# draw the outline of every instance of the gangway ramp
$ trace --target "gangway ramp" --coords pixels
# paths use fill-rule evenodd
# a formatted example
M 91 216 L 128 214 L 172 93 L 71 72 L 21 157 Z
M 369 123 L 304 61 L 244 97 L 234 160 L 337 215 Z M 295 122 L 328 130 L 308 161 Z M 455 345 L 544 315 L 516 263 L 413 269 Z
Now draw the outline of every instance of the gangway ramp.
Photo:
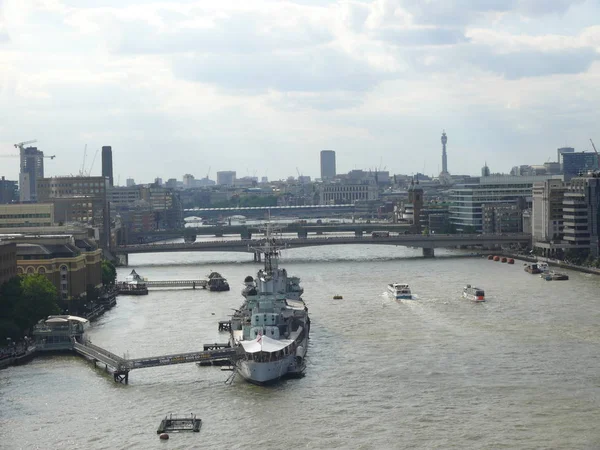
M 127 360 L 116 355 L 102 348 L 88 342 L 84 344 L 76 342 L 74 342 L 73 349 L 78 353 L 93 360 L 98 361 L 112 368 L 117 372 L 120 372 L 128 370 Z
M 176 354 L 160 356 L 132 359 L 126 361 L 130 370 L 144 368 L 178 364 L 200 362 L 208 362 L 226 360 L 231 360 L 235 358 L 236 352 L 235 348 L 226 348 L 224 349 L 220 349 L 196 352 Z

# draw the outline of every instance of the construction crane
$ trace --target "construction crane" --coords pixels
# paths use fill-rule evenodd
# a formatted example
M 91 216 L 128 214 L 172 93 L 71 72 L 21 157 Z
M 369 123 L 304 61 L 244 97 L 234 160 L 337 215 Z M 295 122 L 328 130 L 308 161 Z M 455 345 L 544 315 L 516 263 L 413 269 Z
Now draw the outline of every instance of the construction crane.
M 84 151 L 83 160 L 81 168 L 79 172 L 79 175 L 82 176 L 84 175 L 86 158 L 87 156 L 87 144 L 85 144 Z
M 5 155 L 0 155 L 0 157 L 20 157 L 20 155 L 18 154 L 9 154 Z M 57 156 L 53 155 L 44 155 L 43 158 L 48 158 L 53 159 Z
M 595 152 L 597 157 L 597 162 L 598 168 L 596 169 L 600 169 L 600 156 L 591 138 L 590 137 L 590 141 Z
M 94 166 L 95 161 L 98 153 L 99 152 L 99 148 L 98 148 L 95 153 L 89 170 L 86 174 L 83 175 L 90 176 L 91 173 Z
M 35 143 L 38 141 L 36 140 L 28 140 L 30 141 L 26 141 L 15 144 L 14 145 L 15 148 L 19 148 L 21 150 L 25 147 L 23 146 L 30 144 Z

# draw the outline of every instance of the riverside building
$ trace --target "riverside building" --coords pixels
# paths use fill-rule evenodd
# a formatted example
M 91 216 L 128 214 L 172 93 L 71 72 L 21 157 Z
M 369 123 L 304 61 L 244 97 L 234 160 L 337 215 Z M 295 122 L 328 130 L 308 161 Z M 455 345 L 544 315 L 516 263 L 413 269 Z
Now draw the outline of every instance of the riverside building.
M 466 231 L 483 232 L 484 224 L 483 211 L 485 205 L 499 205 L 513 204 L 520 199 L 524 199 L 524 208 L 531 207 L 532 199 L 532 189 L 535 182 L 544 181 L 548 179 L 562 179 L 561 175 L 544 175 L 542 176 L 492 176 L 482 177 L 479 183 L 456 185 L 450 192 L 450 221 L 457 231 L 462 232 Z

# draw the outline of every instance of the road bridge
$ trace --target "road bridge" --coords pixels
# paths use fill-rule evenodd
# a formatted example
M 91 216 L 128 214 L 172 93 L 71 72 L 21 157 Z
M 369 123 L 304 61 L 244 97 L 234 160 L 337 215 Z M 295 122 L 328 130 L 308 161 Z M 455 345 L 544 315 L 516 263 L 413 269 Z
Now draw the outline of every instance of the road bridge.
M 277 243 L 284 248 L 289 249 L 315 246 L 356 244 L 363 245 L 386 245 L 418 247 L 423 249 L 423 255 L 427 257 L 433 257 L 435 248 L 477 247 L 484 248 L 492 248 L 511 244 L 530 245 L 532 235 L 524 233 L 510 234 L 432 234 L 428 235 L 416 234 L 402 234 L 393 236 L 381 237 L 350 236 L 336 237 L 289 238 L 277 239 Z M 212 252 L 244 252 L 253 253 L 256 261 L 260 260 L 260 254 L 258 248 L 264 243 L 264 239 L 248 239 L 244 240 L 211 241 L 191 243 L 143 244 L 119 246 L 115 249 L 115 253 L 123 258 L 126 265 L 129 254 L 148 253 L 197 251 Z
M 342 204 L 340 205 L 312 205 L 290 206 L 271 206 L 249 207 L 240 206 L 236 207 L 220 208 L 204 208 L 184 209 L 184 217 L 191 217 L 196 216 L 204 218 L 226 218 L 235 215 L 244 215 L 245 217 L 260 218 L 283 216 L 322 217 L 336 215 L 352 215 L 355 211 L 355 204 Z
M 258 235 L 265 235 L 265 225 L 224 225 L 222 226 L 211 226 L 189 227 L 172 230 L 163 230 L 123 234 L 120 240 L 121 244 L 134 244 L 152 241 L 182 238 L 189 242 L 195 242 L 197 236 L 212 236 L 219 237 L 231 235 L 238 235 L 242 238 L 248 239 Z M 286 234 L 295 234 L 299 237 L 306 237 L 311 234 L 319 235 L 333 233 L 352 232 L 358 236 L 376 231 L 403 232 L 410 230 L 412 225 L 403 223 L 376 222 L 366 223 L 306 224 L 298 223 L 275 225 L 278 232 Z

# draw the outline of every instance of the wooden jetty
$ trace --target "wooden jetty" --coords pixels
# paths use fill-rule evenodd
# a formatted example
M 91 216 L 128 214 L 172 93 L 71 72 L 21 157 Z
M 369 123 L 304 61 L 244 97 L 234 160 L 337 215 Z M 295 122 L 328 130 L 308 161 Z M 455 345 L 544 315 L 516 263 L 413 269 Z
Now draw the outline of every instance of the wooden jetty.
M 157 430 L 157 434 L 172 432 L 188 431 L 199 432 L 202 423 L 201 419 L 197 418 L 195 414 L 190 414 L 190 416 L 180 416 L 168 414 L 161 422 Z

